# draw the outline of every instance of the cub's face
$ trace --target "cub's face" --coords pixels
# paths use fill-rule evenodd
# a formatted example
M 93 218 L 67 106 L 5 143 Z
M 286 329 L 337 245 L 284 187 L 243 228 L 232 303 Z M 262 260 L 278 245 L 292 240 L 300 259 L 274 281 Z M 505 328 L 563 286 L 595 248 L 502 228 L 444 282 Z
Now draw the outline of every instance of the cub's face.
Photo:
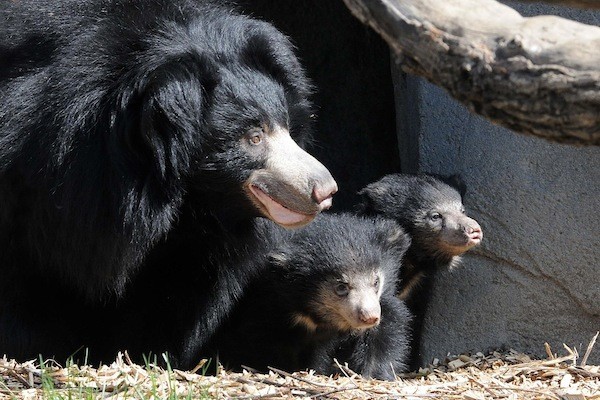
M 467 216 L 459 193 L 454 188 L 441 183 L 434 186 L 423 186 L 420 195 L 421 205 L 413 210 L 412 227 L 413 243 L 435 255 L 441 255 L 449 257 L 460 255 L 481 242 L 483 235 L 481 228 L 475 220 Z
M 458 189 L 462 185 L 457 182 L 455 187 L 435 177 L 426 175 L 420 176 L 397 174 L 393 174 L 367 186 L 358 193 L 362 196 L 361 212 L 370 215 L 377 215 L 396 220 L 411 236 L 414 247 L 430 256 L 436 257 L 449 258 L 459 255 L 480 243 L 483 237 L 482 229 L 476 221 L 466 215 L 462 200 L 461 194 Z
M 393 296 L 397 282 L 397 267 L 410 243 L 410 239 L 398 224 L 388 220 L 363 218 L 346 214 L 326 214 L 319 217 L 310 225 L 292 233 L 269 255 L 272 271 L 279 281 L 280 287 L 285 288 L 281 296 L 292 312 L 292 322 L 311 330 L 319 329 L 345 332 L 368 329 L 378 325 L 382 319 L 380 301 L 383 296 Z
M 324 324 L 332 327 L 340 331 L 347 331 L 367 329 L 379 324 L 381 317 L 380 299 L 385 277 L 377 270 L 330 275 L 320 283 L 315 297 L 310 303 L 310 308 Z

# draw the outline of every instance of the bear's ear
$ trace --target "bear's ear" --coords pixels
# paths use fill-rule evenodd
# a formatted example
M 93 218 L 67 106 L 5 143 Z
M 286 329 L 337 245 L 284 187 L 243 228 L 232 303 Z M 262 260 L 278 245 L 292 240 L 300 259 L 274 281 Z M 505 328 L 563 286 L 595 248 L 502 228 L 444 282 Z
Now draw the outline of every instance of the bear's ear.
M 394 250 L 400 257 L 404 255 L 411 243 L 411 239 L 410 237 L 399 224 L 392 220 L 386 219 L 376 219 L 375 224 L 377 231 L 378 242 L 385 248 Z
M 359 201 L 354 207 L 354 212 L 360 215 L 371 216 L 375 215 L 374 209 L 370 195 L 369 190 L 369 186 L 368 186 L 358 191 Z
M 242 55 L 244 62 L 256 69 L 265 73 L 273 78 L 287 89 L 292 89 L 303 97 L 310 95 L 313 89 L 309 82 L 304 70 L 293 52 L 293 46 L 288 38 L 269 24 L 257 22 L 248 33 L 247 41 Z
M 194 119 L 201 120 L 210 105 L 210 99 L 215 88 L 219 82 L 219 73 L 217 64 L 208 56 L 201 54 L 189 54 L 167 61 L 147 73 L 137 84 L 137 91 L 142 99 L 145 117 L 156 117 L 156 113 L 164 115 L 169 121 L 173 125 L 185 125 Z
M 381 208 L 381 204 L 384 204 L 387 198 L 389 201 L 390 189 L 388 185 L 381 181 L 376 181 L 378 182 L 371 183 L 362 189 L 357 193 L 360 197 L 359 202 L 355 207 L 355 211 L 360 214 L 367 216 L 373 216 L 380 215 L 382 211 Z
M 460 193 L 461 197 L 464 197 L 466 193 L 466 185 L 462 177 L 458 174 L 454 174 L 449 176 L 439 175 L 434 175 L 443 182 L 456 189 Z
M 132 78 L 117 96 L 117 101 L 110 118 L 110 138 L 112 145 L 128 152 L 125 159 L 158 167 L 158 175 L 163 177 L 171 171 L 182 169 L 189 163 L 189 150 L 197 150 L 202 145 L 199 133 L 204 116 L 209 108 L 211 95 L 218 82 L 218 68 L 208 57 L 192 54 L 161 62 L 148 62 L 149 66 Z

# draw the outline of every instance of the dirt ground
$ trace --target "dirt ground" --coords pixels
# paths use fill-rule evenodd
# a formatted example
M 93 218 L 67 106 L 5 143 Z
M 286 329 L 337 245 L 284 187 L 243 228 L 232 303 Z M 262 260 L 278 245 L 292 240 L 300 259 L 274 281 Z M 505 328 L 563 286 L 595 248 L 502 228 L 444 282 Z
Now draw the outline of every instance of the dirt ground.
M 0 360 L 0 399 L 72 399 L 76 398 L 95 399 L 210 399 L 214 398 L 261 399 L 320 399 L 465 399 L 469 400 L 492 399 L 523 399 L 600 400 L 600 366 L 587 365 L 586 361 L 593 348 L 593 340 L 584 355 L 580 355 L 565 345 L 561 351 L 567 355 L 558 356 L 547 346 L 548 357 L 543 360 L 535 360 L 524 354 L 514 351 L 466 354 L 436 360 L 427 368 L 413 374 L 399 374 L 396 381 L 390 382 L 364 379 L 341 365 L 339 374 L 331 377 L 321 376 L 311 372 L 298 372 L 291 374 L 273 368 L 267 375 L 248 371 L 239 374 L 222 371 L 216 376 L 203 376 L 196 372 L 201 370 L 201 363 L 195 371 L 166 370 L 153 366 L 142 366 L 132 363 L 124 353 L 112 365 L 96 368 L 74 365 L 63 367 L 47 361 L 43 367 L 34 361 L 20 363 L 4 358 Z

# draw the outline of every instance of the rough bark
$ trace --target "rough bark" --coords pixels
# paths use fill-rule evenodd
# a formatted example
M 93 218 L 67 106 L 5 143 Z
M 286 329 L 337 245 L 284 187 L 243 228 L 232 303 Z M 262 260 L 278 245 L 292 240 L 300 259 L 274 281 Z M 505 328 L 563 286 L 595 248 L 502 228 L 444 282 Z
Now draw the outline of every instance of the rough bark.
M 375 29 L 387 41 L 404 71 L 422 76 L 447 90 L 472 110 L 495 122 L 515 131 L 565 143 L 600 145 L 600 28 L 552 16 L 524 17 L 511 8 L 491 0 L 343 0 L 355 16 Z

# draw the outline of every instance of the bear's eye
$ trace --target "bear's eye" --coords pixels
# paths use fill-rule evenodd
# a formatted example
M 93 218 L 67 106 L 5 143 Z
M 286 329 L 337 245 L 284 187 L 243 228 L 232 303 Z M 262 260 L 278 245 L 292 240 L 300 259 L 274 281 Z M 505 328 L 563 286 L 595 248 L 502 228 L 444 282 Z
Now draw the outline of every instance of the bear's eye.
M 348 295 L 349 291 L 349 287 L 347 283 L 346 283 L 341 282 L 337 283 L 334 290 L 335 290 L 336 295 L 340 296 L 341 297 L 345 297 Z
M 379 277 L 375 277 L 375 279 L 373 283 L 373 285 L 375 288 L 379 288 L 380 281 Z
M 257 145 L 261 143 L 263 139 L 264 135 L 264 131 L 259 128 L 255 128 L 248 131 L 248 139 L 249 143 L 253 145 Z
M 432 219 L 430 220 L 436 221 L 441 219 L 442 217 L 442 215 L 441 214 L 436 212 L 437 213 L 432 213 L 430 217 Z

